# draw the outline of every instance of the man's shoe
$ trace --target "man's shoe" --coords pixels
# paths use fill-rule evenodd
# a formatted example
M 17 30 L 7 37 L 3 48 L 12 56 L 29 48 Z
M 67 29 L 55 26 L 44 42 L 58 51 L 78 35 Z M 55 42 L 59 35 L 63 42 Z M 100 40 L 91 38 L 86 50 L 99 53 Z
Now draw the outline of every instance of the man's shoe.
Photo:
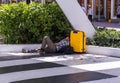
M 27 53 L 27 50 L 26 49 L 22 49 L 22 53 Z

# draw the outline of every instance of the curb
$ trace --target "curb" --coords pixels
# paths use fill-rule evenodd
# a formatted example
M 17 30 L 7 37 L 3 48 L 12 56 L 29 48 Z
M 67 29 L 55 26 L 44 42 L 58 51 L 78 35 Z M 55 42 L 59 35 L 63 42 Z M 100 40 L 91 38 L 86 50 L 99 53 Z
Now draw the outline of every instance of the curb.
M 118 56 L 116 57 L 120 56 L 120 48 L 116 48 L 106 47 L 97 46 L 87 45 L 87 53 L 92 54 L 104 55 L 111 56 Z M 24 48 L 29 50 L 32 49 L 40 48 L 41 44 L 1 44 L 0 47 L 0 53 L 4 53 L 15 52 L 22 52 L 20 51 Z
M 90 46 L 92 45 L 88 46 L 87 47 L 87 53 L 94 54 L 103 55 L 112 56 L 119 57 L 120 55 L 120 48 L 116 48 L 108 47 L 94 46 Z
M 0 53 L 7 52 L 21 52 L 23 48 L 26 49 L 30 50 L 33 49 L 40 48 L 41 46 L 41 44 L 1 44 L 0 47 Z

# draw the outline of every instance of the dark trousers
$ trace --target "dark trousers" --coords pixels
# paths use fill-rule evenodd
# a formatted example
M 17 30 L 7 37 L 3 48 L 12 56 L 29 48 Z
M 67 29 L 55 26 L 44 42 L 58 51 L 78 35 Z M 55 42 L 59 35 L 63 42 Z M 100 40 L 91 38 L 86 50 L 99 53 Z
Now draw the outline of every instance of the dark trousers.
M 88 15 L 88 19 L 92 22 L 92 15 Z
M 46 35 L 43 39 L 41 48 L 45 50 L 45 52 L 49 53 L 53 53 L 56 52 L 56 47 L 51 39 L 47 36 Z

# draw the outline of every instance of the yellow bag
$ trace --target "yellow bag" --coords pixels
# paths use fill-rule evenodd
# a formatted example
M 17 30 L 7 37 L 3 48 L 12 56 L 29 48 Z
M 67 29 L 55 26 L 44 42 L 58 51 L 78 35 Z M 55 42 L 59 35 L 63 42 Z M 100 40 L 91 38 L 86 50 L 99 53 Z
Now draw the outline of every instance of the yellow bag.
M 86 37 L 85 32 L 81 31 L 71 31 L 70 34 L 70 46 L 73 47 L 74 52 L 77 52 L 82 53 L 86 52 Z

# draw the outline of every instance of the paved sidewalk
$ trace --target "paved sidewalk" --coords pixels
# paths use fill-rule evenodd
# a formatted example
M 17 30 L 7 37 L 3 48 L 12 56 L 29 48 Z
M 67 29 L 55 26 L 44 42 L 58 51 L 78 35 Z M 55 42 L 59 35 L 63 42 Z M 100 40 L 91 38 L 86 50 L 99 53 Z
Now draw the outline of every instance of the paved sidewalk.
M 76 54 L 74 55 L 68 55 L 54 56 L 40 57 L 22 58 L 17 59 L 13 58 L 14 59 L 8 59 L 5 57 L 3 57 L 7 59 L 2 60 L 0 60 L 0 83 L 119 83 L 120 81 L 120 71 L 119 73 L 120 67 L 120 58 L 104 56 L 104 55 L 83 54 Z M 17 56 L 16 54 L 15 56 Z
M 106 27 L 111 28 L 120 28 L 120 25 L 119 27 L 118 23 L 114 23 L 102 22 L 93 22 L 93 25 L 96 26 Z

